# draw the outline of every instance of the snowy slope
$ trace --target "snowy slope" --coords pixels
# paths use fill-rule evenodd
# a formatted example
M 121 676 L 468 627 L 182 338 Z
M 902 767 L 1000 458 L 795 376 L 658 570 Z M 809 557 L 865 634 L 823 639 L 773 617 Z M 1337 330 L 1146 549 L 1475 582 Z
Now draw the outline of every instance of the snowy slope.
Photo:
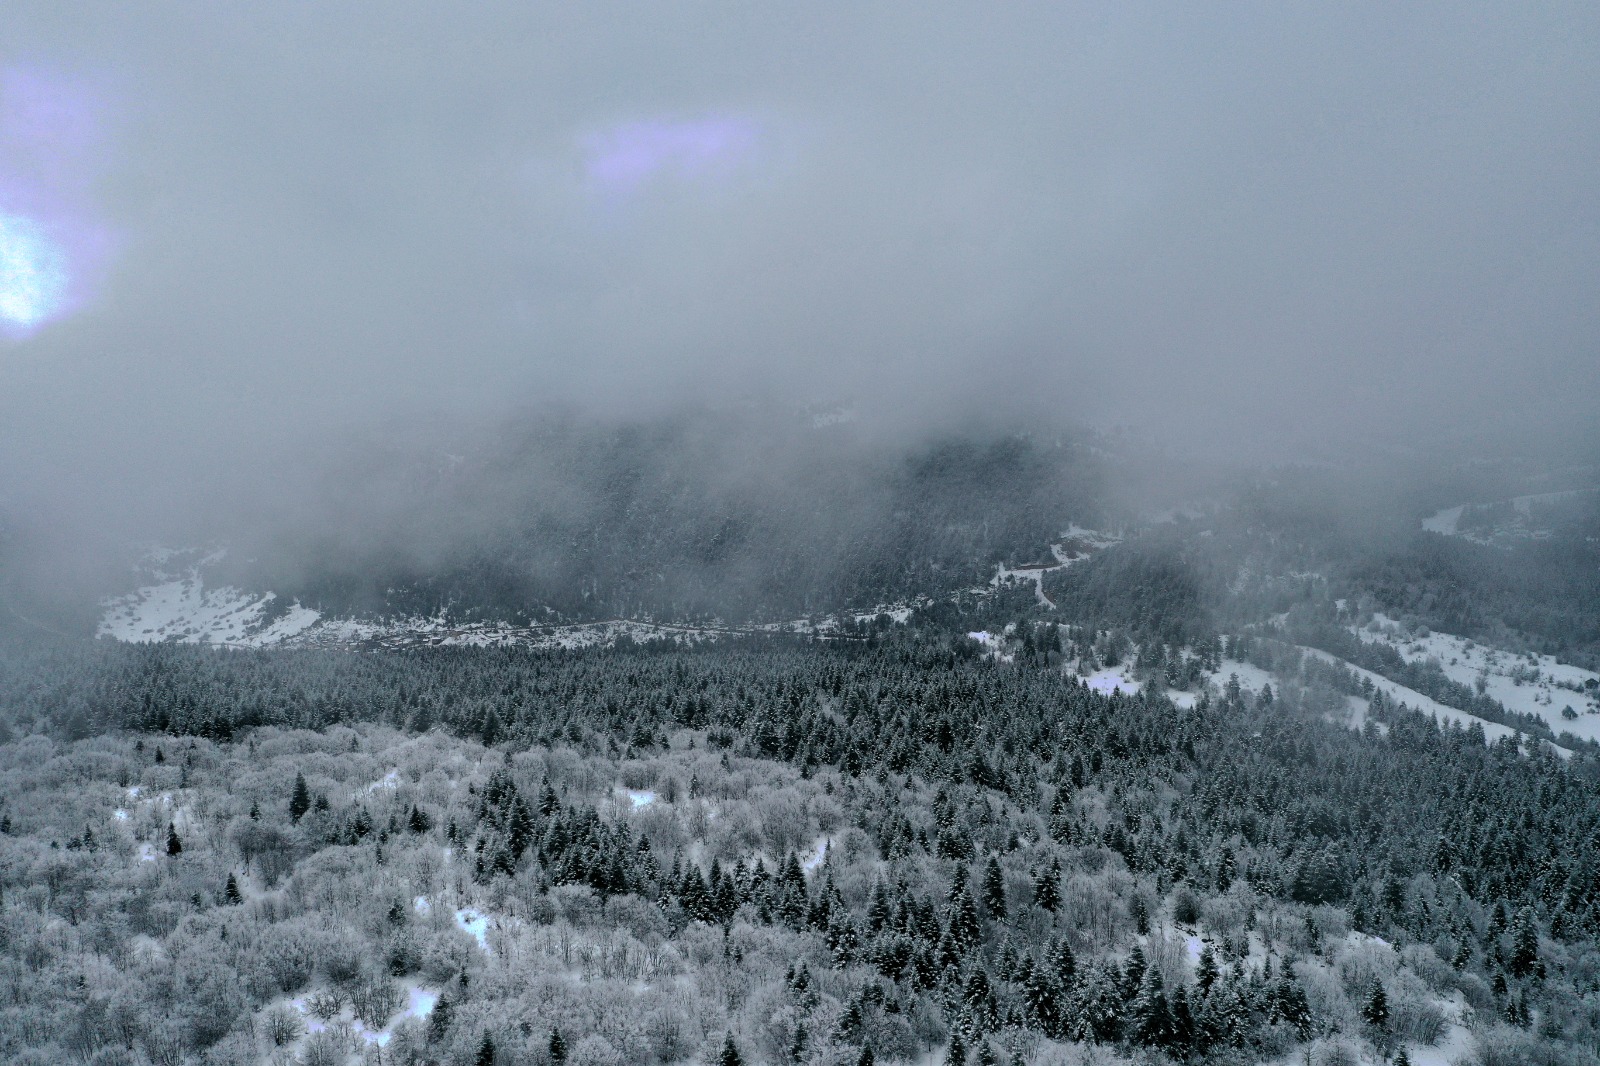
M 96 635 L 128 642 L 147 643 L 167 641 L 257 647 L 283 642 L 311 628 L 319 619 L 318 613 L 295 603 L 285 611 L 274 610 L 277 597 L 269 592 L 258 596 L 229 586 L 207 589 L 202 576 L 204 560 L 180 576 L 140 588 L 124 596 L 108 600 Z
M 238 647 L 315 647 L 516 646 L 543 649 L 574 649 L 613 644 L 625 638 L 641 642 L 657 640 L 696 641 L 751 634 L 792 634 L 825 638 L 838 635 L 845 622 L 839 615 L 746 626 L 720 624 L 688 625 L 632 620 L 618 620 L 557 626 L 521 626 L 495 622 L 462 622 L 443 615 L 377 619 L 332 618 L 297 603 L 284 609 L 273 592 L 250 593 L 230 586 L 207 587 L 204 573 L 223 553 L 152 551 L 140 572 L 153 582 L 105 602 L 97 635 L 133 643 L 176 642 Z M 845 615 L 859 626 L 883 617 L 902 625 L 922 602 L 881 604 Z
M 1504 737 L 1518 736 L 1518 730 L 1482 719 L 1455 708 L 1442 704 L 1415 690 L 1392 681 L 1380 675 L 1347 662 L 1319 649 L 1300 647 L 1301 651 L 1326 662 L 1343 664 L 1359 677 L 1367 679 L 1393 703 L 1404 704 L 1413 710 L 1436 717 L 1442 722 L 1455 722 L 1465 727 L 1474 724 L 1481 726 L 1489 742 L 1494 742 Z M 1564 757 L 1570 757 L 1570 751 L 1556 747 L 1556 752 Z
M 1581 739 L 1600 740 L 1600 675 L 1543 655 L 1518 655 L 1476 643 L 1466 638 L 1442 633 L 1409 636 L 1391 620 L 1377 614 L 1372 624 L 1355 632 L 1366 642 L 1388 644 L 1409 661 L 1436 660 L 1446 675 L 1461 684 L 1476 685 L 1481 678 L 1485 693 L 1510 711 L 1534 715 L 1545 721 L 1555 735 L 1566 731 Z M 1568 719 L 1562 711 L 1570 706 L 1577 718 Z

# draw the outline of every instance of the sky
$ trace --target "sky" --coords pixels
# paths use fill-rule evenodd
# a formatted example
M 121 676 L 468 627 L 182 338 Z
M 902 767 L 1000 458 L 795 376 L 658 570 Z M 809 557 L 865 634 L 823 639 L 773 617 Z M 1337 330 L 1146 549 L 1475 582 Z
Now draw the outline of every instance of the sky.
M 7 0 L 0 46 L 0 499 L 77 522 L 199 505 L 225 481 L 264 493 L 307 446 L 365 426 L 441 416 L 485 423 L 542 402 L 625 416 L 691 403 L 847 401 L 875 424 L 919 430 L 979 414 L 1132 426 L 1182 448 L 1257 456 L 1385 438 L 1485 442 L 1507 433 L 1587 439 L 1600 421 L 1600 8 L 1588 3 L 908 4 L 175 3 L 156 5 Z

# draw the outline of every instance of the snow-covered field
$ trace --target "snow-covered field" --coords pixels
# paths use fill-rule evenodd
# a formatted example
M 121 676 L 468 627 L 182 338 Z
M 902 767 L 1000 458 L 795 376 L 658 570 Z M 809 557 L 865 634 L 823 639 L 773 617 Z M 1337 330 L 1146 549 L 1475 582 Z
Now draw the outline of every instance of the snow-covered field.
M 464 621 L 440 615 L 374 619 L 328 617 L 298 603 L 284 607 L 272 592 L 254 593 L 226 585 L 207 586 L 205 574 L 226 552 L 154 549 L 137 571 L 149 582 L 128 593 L 105 601 L 97 635 L 127 642 L 146 643 L 169 642 L 239 647 L 317 647 L 514 646 L 551 650 L 609 646 L 621 640 L 692 642 L 746 634 L 789 634 L 827 638 L 839 635 L 847 619 L 858 626 L 870 624 L 882 616 L 900 625 L 929 600 L 883 604 L 834 615 L 744 626 L 723 624 L 687 625 L 628 619 L 546 626 Z M 1043 592 L 1043 574 L 1070 566 L 1119 541 L 1118 537 L 1072 525 L 1050 547 L 1055 564 L 1001 569 L 986 592 L 1016 580 L 1033 581 L 1041 605 L 1050 605 Z
M 1421 520 L 1422 530 L 1449 536 L 1459 536 L 1480 544 L 1506 546 L 1518 540 L 1534 539 L 1548 535 L 1548 531 L 1537 528 L 1534 521 L 1534 507 L 1574 498 L 1597 490 L 1591 489 L 1574 489 L 1523 495 L 1483 504 L 1461 504 L 1443 509 Z
M 277 597 L 271 593 L 257 595 L 231 587 L 206 588 L 198 566 L 182 577 L 147 586 L 107 602 L 97 635 L 135 643 L 173 642 L 218 644 L 247 647 L 262 647 L 292 639 L 316 625 L 319 614 L 296 603 L 284 611 L 272 611 Z
M 609 646 L 621 640 L 691 642 L 747 634 L 791 634 L 824 638 L 838 635 L 846 617 L 859 626 L 883 617 L 902 625 L 924 601 L 882 604 L 844 614 L 744 626 L 718 624 L 688 625 L 627 620 L 543 626 L 453 620 L 444 615 L 375 619 L 334 618 L 296 603 L 284 609 L 273 593 L 250 593 L 231 586 L 207 587 L 204 572 L 225 553 L 152 551 L 139 572 L 153 582 L 105 602 L 97 635 L 130 643 L 174 642 L 248 648 L 279 647 L 315 647 L 516 646 L 551 650 Z M 176 573 L 170 569 L 175 559 L 189 563 Z
M 1543 655 L 1518 655 L 1476 643 L 1466 638 L 1440 633 L 1410 636 L 1396 623 L 1380 614 L 1369 626 L 1356 631 L 1361 640 L 1393 646 L 1408 661 L 1436 660 L 1445 674 L 1458 683 L 1477 686 L 1481 679 L 1484 692 L 1512 712 L 1531 714 L 1543 720 L 1556 735 L 1566 731 L 1581 739 L 1600 740 L 1600 675 Z M 1563 713 L 1570 707 L 1574 718 Z

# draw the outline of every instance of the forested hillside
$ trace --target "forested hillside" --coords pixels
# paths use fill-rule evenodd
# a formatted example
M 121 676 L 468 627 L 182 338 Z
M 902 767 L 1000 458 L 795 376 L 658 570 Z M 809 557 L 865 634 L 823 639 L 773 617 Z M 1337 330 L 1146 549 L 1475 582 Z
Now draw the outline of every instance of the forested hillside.
M 4 714 L 18 738 L 0 749 L 0 873 L 9 982 L 2 1032 L 11 1061 L 301 1061 L 665 1063 L 733 1054 L 748 1062 L 1077 1060 L 1084 1054 L 1253 1063 L 1303 1049 L 1325 1062 L 1360 1048 L 1417 1054 L 1439 1040 L 1490 1061 L 1590 1062 L 1599 1040 L 1600 898 L 1595 895 L 1600 789 L 1593 764 L 1497 743 L 1375 700 L 1359 732 L 1339 720 L 1345 697 L 1312 671 L 1275 690 L 1224 684 L 1184 710 L 1161 694 L 1100 696 L 1047 664 L 979 656 L 973 641 L 915 624 L 866 639 L 625 648 L 576 653 L 449 649 L 378 655 L 55 644 L 5 657 Z
M 998 562 L 1036 557 L 1072 520 L 1091 527 L 1105 515 L 1104 461 L 1085 439 L 1021 434 L 950 434 L 889 445 L 854 432 L 851 425 L 815 427 L 791 410 L 715 411 L 626 424 L 545 416 L 507 423 L 494 436 L 462 445 L 462 452 L 425 451 L 403 438 L 356 452 L 342 469 L 280 505 L 294 514 L 304 506 L 318 517 L 311 524 L 263 514 L 259 524 L 217 531 L 232 550 L 216 577 L 339 614 L 455 614 L 517 621 L 588 620 L 622 617 L 776 619 L 953 590 L 987 580 Z

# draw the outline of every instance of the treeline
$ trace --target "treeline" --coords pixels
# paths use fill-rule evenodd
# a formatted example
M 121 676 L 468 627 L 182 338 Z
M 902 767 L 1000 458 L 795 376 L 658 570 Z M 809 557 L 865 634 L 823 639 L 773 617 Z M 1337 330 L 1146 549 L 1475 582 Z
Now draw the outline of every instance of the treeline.
M 1426 660 L 1409 661 L 1392 645 L 1375 641 L 1364 641 L 1347 627 L 1336 622 L 1316 619 L 1303 612 L 1292 615 L 1284 636 L 1291 642 L 1323 650 L 1352 664 L 1387 678 L 1445 705 L 1491 722 L 1507 726 L 1554 742 L 1556 737 L 1546 722 L 1536 715 L 1511 712 L 1493 698 L 1449 677 L 1437 662 Z

